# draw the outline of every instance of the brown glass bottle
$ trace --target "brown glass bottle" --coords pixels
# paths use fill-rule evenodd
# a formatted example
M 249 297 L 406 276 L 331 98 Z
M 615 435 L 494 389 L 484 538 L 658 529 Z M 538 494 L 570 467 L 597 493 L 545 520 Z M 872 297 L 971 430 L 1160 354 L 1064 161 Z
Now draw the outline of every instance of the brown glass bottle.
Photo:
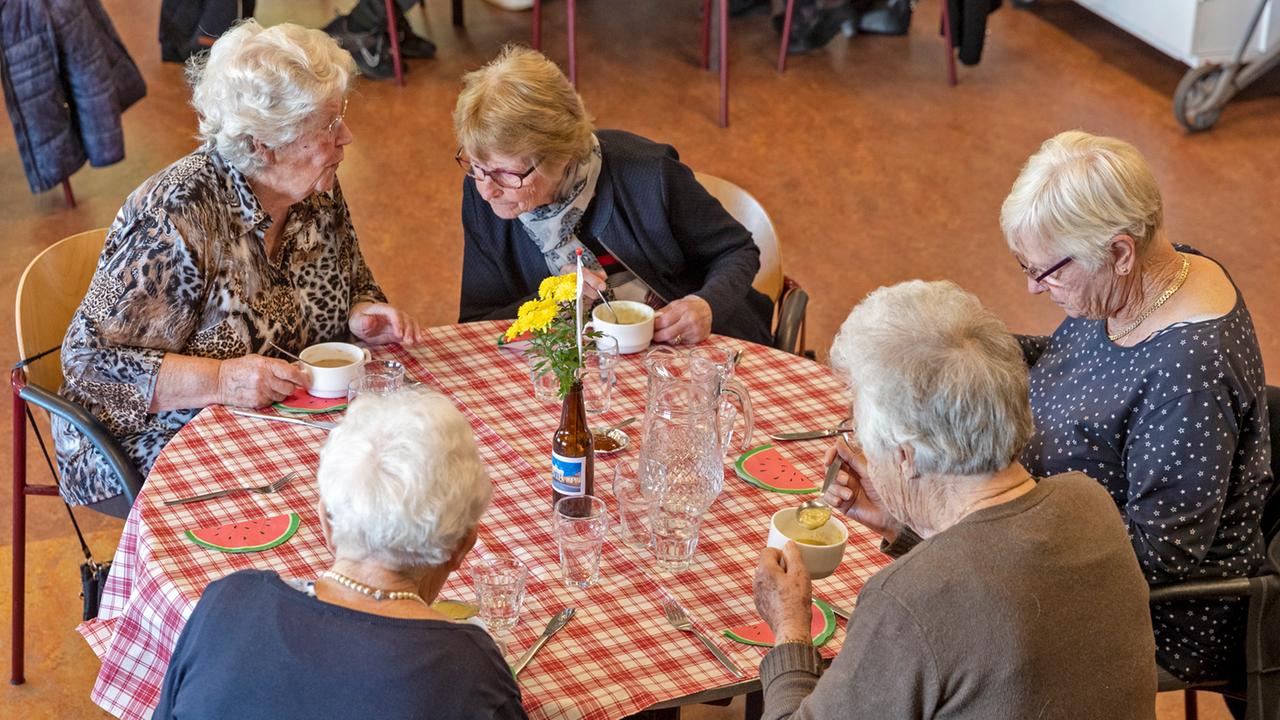
M 564 496 L 594 495 L 594 452 L 592 435 L 588 424 L 581 383 L 574 381 L 563 401 L 561 420 L 552 440 L 552 505 Z

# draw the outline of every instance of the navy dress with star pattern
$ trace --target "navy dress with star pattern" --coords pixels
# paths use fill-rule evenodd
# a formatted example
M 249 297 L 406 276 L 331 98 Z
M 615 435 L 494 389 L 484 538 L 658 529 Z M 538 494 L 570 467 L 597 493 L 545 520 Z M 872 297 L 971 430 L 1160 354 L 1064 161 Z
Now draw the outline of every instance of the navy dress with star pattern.
M 1130 348 L 1109 341 L 1104 321 L 1068 317 L 1051 337 L 1020 337 L 1030 368 L 1030 397 L 1037 430 L 1020 459 L 1031 473 L 1041 478 L 1071 471 L 1082 471 L 1106 487 L 1122 514 L 1139 561 L 1149 584 L 1160 585 L 1193 579 L 1248 576 L 1263 562 L 1264 542 L 1260 525 L 1264 499 L 1273 480 L 1264 370 L 1251 316 L 1238 289 L 1234 309 L 1218 319 L 1174 325 Z M 1236 672 L 1242 660 L 1247 605 L 1240 601 L 1199 600 L 1156 604 L 1151 608 L 1159 665 L 1187 682 Z

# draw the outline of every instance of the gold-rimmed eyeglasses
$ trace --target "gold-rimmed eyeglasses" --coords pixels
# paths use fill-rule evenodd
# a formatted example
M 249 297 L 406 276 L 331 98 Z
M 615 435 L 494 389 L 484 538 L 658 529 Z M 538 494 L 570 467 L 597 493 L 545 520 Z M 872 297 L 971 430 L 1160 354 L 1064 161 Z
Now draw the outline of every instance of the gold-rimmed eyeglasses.
M 344 98 L 343 101 L 341 111 L 325 128 L 326 132 L 331 135 L 335 135 L 341 126 L 344 124 L 348 106 L 348 98 Z
M 835 430 L 842 441 L 851 448 L 859 448 L 860 446 L 857 435 L 857 430 L 852 417 L 847 415 L 836 427 Z

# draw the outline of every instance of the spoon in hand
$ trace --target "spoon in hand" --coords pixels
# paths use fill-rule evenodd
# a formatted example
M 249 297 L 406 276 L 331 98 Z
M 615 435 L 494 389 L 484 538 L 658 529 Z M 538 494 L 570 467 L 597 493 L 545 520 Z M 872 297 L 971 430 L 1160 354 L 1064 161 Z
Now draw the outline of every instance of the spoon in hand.
M 277 345 L 268 339 L 267 344 L 271 347 L 290 358 L 307 365 L 312 365 L 295 354 L 294 354 Z
M 807 501 L 796 509 L 796 522 L 802 527 L 809 530 L 817 530 L 827 523 L 831 515 L 831 509 L 821 498 Z M 824 495 L 838 474 L 842 463 L 841 457 L 837 454 L 827 468 L 821 491 Z

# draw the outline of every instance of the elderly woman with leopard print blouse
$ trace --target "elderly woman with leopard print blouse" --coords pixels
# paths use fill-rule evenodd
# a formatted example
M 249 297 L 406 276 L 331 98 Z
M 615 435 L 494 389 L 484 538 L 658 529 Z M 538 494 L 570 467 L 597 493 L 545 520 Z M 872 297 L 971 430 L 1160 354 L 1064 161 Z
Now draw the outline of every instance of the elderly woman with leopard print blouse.
M 257 408 L 288 397 L 305 380 L 298 369 L 275 353 L 273 344 L 294 352 L 316 342 L 354 338 L 371 344 L 420 342 L 422 328 L 410 317 L 390 305 L 363 259 L 335 173 L 353 136 L 343 120 L 356 66 L 350 55 L 324 33 L 285 23 L 266 29 L 249 20 L 222 36 L 207 55 L 194 59 L 189 67 L 202 147 L 147 180 L 129 196 L 109 231 L 93 280 L 68 330 L 62 350 L 65 396 L 87 407 L 115 434 L 144 476 L 167 441 L 204 406 L 218 404 Z M 54 423 L 62 495 L 69 501 L 122 517 L 129 509 L 118 480 L 87 439 L 66 423 Z

